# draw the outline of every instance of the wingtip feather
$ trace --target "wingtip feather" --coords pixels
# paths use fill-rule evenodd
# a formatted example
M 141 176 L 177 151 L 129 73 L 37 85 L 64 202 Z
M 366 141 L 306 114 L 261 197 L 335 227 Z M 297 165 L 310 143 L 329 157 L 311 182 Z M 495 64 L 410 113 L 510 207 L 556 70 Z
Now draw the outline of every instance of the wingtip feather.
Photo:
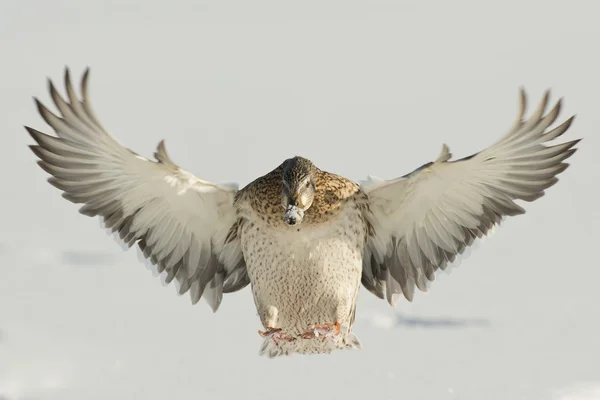
M 70 68 L 66 65 L 65 64 L 64 71 L 64 75 L 65 83 L 69 82 L 70 84 Z
M 527 106 L 527 94 L 524 86 L 520 86 L 519 97 L 519 105 L 516 124 L 517 123 L 521 123 L 522 122 L 526 112 Z
M 90 66 L 86 67 L 83 73 L 81 81 L 81 86 L 82 96 L 85 102 L 88 98 L 88 83 L 90 75 Z

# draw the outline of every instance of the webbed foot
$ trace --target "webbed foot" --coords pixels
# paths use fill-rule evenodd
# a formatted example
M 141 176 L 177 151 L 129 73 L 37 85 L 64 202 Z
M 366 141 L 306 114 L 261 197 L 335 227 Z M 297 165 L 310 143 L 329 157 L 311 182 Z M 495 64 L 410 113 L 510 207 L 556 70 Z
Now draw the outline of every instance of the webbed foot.
M 339 335 L 341 331 L 341 326 L 339 322 L 336 322 L 332 324 L 315 324 L 309 326 L 309 331 L 300 336 L 304 339 L 312 339 L 322 337 L 322 341 L 325 342 L 328 338 Z
M 267 327 L 267 331 L 263 331 L 259 330 L 258 333 L 262 336 L 271 338 L 276 345 L 281 341 L 284 341 L 291 342 L 295 340 L 295 338 L 290 337 L 284 332 L 279 328 L 273 328 Z

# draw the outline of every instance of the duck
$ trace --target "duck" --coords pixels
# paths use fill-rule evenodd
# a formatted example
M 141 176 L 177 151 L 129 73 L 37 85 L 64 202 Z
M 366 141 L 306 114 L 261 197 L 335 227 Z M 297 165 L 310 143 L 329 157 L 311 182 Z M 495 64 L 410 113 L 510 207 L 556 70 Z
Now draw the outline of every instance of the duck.
M 284 160 L 281 164 L 240 189 L 238 184 L 208 182 L 179 167 L 168 154 L 163 140 L 150 160 L 123 146 L 103 126 L 91 107 L 88 87 L 90 68 L 84 70 L 78 95 L 74 87 L 67 67 L 64 76 L 65 94 L 64 98 L 49 79 L 49 90 L 56 112 L 35 99 L 37 110 L 54 135 L 24 126 L 36 143 L 30 146 L 41 168 L 50 175 L 47 182 L 59 189 L 66 200 L 80 205 L 80 214 L 101 219 L 103 226 L 128 247 L 137 246 L 145 259 L 152 263 L 167 283 L 176 281 L 179 295 L 189 293 L 193 305 L 203 298 L 215 313 L 226 295 L 250 287 L 262 329 L 258 332 L 263 341 L 258 354 L 270 357 L 297 354 L 325 354 L 337 350 L 363 348 L 353 329 L 360 286 L 394 307 L 401 298 L 412 301 L 416 290 L 426 292 L 440 270 L 445 270 L 476 240 L 485 236 L 505 218 L 526 213 L 516 201 L 533 202 L 558 181 L 557 176 L 570 166 L 564 161 L 573 155 L 580 139 L 550 144 L 570 128 L 574 115 L 553 127 L 559 115 L 562 99 L 547 111 L 551 91 L 546 91 L 537 109 L 526 119 L 526 91 L 521 87 L 518 116 L 501 139 L 479 152 L 454 161 L 446 143 L 437 158 L 398 178 L 384 179 L 371 176 L 359 182 L 320 169 L 310 160 L 298 155 Z

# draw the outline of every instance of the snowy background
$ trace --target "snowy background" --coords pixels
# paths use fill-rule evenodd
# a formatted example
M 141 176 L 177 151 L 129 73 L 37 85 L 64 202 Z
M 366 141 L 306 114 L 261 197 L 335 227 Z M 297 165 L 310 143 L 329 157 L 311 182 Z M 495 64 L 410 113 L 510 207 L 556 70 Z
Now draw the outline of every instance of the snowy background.
M 160 399 L 348 399 L 600 399 L 600 266 L 595 248 L 598 244 L 599 129 L 600 7 L 593 1 L 364 0 L 276 1 L 39 0 L 3 1 L 0 7 L 0 130 L 2 134 L 2 220 L 0 235 L 0 400 Z M 149 272 L 133 250 L 124 253 L 94 220 L 84 217 L 51 186 L 26 145 L 33 143 L 21 125 L 48 130 L 32 105 L 35 94 L 48 104 L 45 76 L 61 81 L 65 64 L 78 76 L 86 65 L 92 66 L 91 97 L 100 120 L 121 142 L 148 157 L 163 137 L 175 162 L 206 180 L 246 184 L 296 153 L 312 159 L 322 168 L 359 180 L 371 174 L 387 178 L 399 176 L 436 157 L 445 141 L 458 158 L 490 145 L 508 129 L 516 113 L 519 86 L 524 84 L 534 104 L 550 86 L 555 97 L 565 96 L 562 120 L 575 112 L 579 116 L 564 139 L 585 138 L 560 181 L 535 203 L 526 205 L 528 214 L 507 221 L 450 274 L 441 274 L 428 294 L 418 294 L 413 303 L 401 302 L 396 310 L 363 290 L 360 296 L 355 331 L 364 344 L 364 350 L 270 360 L 258 357 L 260 325 L 248 289 L 226 297 L 215 315 L 203 301 L 194 307 Z

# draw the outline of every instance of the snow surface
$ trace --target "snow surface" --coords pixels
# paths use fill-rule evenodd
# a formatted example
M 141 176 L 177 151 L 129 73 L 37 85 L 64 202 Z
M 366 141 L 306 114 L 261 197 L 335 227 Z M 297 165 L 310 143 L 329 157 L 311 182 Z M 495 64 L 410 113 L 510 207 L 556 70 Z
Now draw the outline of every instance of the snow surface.
M 595 251 L 599 237 L 598 185 L 600 40 L 599 6 L 593 1 L 451 1 L 328 0 L 295 2 L 257 0 L 187 1 L 126 0 L 112 1 L 8 1 L 0 14 L 2 171 L 2 224 L 0 231 L 0 399 L 261 399 L 533 399 L 584 400 L 600 398 L 600 267 Z M 48 102 L 44 76 L 60 81 L 64 64 L 77 76 L 87 64 L 92 67 L 91 94 L 99 118 L 125 145 L 148 157 L 163 137 L 173 160 L 202 178 L 217 182 L 238 181 L 242 186 L 295 153 L 312 159 L 322 168 L 359 180 L 370 174 L 387 178 L 399 176 L 435 158 L 444 142 L 458 158 L 490 144 L 509 128 L 517 109 L 518 87 L 523 84 L 536 103 L 547 86 L 566 100 L 562 116 L 579 115 L 566 139 L 585 137 L 569 168 L 544 198 L 526 206 L 528 214 L 507 221 L 462 264 L 432 284 L 431 291 L 393 309 L 365 291 L 361 292 L 355 329 L 364 350 L 270 360 L 258 357 L 260 327 L 248 289 L 226 297 L 215 315 L 204 302 L 193 307 L 139 263 L 134 251 L 124 252 L 90 219 L 82 216 L 49 185 L 26 145 L 33 143 L 21 125 L 47 129 L 33 108 L 32 94 Z

